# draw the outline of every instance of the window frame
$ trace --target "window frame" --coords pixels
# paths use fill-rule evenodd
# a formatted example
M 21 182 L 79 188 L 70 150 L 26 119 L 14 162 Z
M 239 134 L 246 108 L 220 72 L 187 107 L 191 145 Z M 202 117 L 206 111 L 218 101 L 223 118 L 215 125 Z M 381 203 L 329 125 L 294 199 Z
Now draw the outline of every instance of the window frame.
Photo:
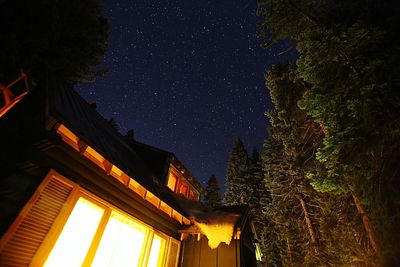
M 54 222 L 46 237 L 31 262 L 29 266 L 43 266 L 46 262 L 55 245 L 76 205 L 81 197 L 93 204 L 105 210 L 98 225 L 93 238 L 83 261 L 82 266 L 89 266 L 93 262 L 109 220 L 113 211 L 123 216 L 137 224 L 142 228 L 147 229 L 143 243 L 138 266 L 147 266 L 149 258 L 154 235 L 156 234 L 166 241 L 162 256 L 163 258 L 161 266 L 167 266 L 169 256 L 170 244 L 178 242 L 180 247 L 180 242 L 169 236 L 155 229 L 151 226 L 143 222 L 115 206 L 85 190 L 78 185 L 59 175 L 54 175 L 57 173 L 52 173 L 56 178 L 73 186 L 74 188 L 64 205 L 64 207 Z M 177 256 L 179 259 L 179 248 Z
M 188 180 L 173 164 L 170 164 L 170 167 L 169 167 L 167 179 L 165 184 L 167 188 L 174 192 L 175 194 L 179 194 L 189 199 L 195 200 L 199 200 L 200 196 L 200 193 Z M 174 187 L 173 191 L 172 189 L 169 185 L 171 175 L 175 180 Z M 186 189 L 185 194 L 181 192 L 182 187 L 186 187 Z M 192 199 L 191 195 L 191 191 L 195 192 L 194 193 L 194 197 Z

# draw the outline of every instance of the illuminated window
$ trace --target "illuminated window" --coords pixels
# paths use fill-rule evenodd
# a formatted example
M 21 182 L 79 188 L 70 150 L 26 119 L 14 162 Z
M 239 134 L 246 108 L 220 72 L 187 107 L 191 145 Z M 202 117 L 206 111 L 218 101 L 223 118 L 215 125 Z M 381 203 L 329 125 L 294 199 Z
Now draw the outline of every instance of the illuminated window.
M 176 193 L 184 195 L 185 197 L 190 199 L 197 200 L 199 199 L 199 193 L 194 190 L 186 178 L 172 165 L 171 165 L 169 169 L 169 173 L 167 183 L 168 188 L 169 188 Z
M 185 195 L 183 196 L 187 196 L 188 192 L 188 185 L 184 183 L 181 183 L 179 191 L 179 193 Z
M 116 266 L 138 266 L 139 264 L 140 258 L 143 253 L 144 247 L 144 242 L 148 231 L 145 227 L 118 213 L 113 211 L 108 222 L 92 265 L 97 267 Z
M 108 267 L 116 266 L 159 267 L 165 267 L 171 257 L 175 258 L 178 257 L 179 251 L 172 250 L 176 255 L 166 255 L 169 245 L 178 242 L 167 236 L 155 233 L 152 228 L 122 213 L 115 210 L 102 202 L 101 203 L 86 197 L 79 197 L 53 247 L 44 261 L 44 266 L 76 267 L 81 266 Z
M 165 249 L 166 245 L 166 240 L 160 236 L 159 236 L 155 234 L 153 238 L 149 259 L 147 267 L 161 267 L 163 266 Z
M 76 204 L 61 233 L 44 266 L 81 266 L 85 258 L 87 252 L 90 246 L 103 214 L 105 210 L 81 197 Z
M 177 182 L 177 178 L 171 171 L 168 178 L 168 181 L 167 186 L 173 191 L 175 191 L 176 184 Z

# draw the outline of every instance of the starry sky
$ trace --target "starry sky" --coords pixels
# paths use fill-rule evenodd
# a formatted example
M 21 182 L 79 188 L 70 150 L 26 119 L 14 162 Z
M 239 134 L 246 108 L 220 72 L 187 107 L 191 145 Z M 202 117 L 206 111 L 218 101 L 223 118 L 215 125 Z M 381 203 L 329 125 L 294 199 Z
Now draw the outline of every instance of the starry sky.
M 261 49 L 257 33 L 256 1 L 238 0 L 200 1 L 184 0 L 103 0 L 103 13 L 110 23 L 111 29 L 109 48 L 100 67 L 108 70 L 107 75 L 94 83 L 78 85 L 77 89 L 88 102 L 96 102 L 98 111 L 107 119 L 112 117 L 117 121 L 120 133 L 124 134 L 130 129 L 134 130 L 136 140 L 154 146 L 173 152 L 198 180 L 204 184 L 212 174 L 216 175 L 222 188 L 224 183 L 227 162 L 235 138 L 240 136 L 250 154 L 254 145 L 261 151 L 263 142 L 267 136 L 267 120 L 264 115 L 265 111 L 272 108 L 264 80 L 264 73 L 272 64 L 286 61 L 293 57 L 293 53 L 279 54 L 287 49 L 288 44 L 282 43 L 268 49 Z

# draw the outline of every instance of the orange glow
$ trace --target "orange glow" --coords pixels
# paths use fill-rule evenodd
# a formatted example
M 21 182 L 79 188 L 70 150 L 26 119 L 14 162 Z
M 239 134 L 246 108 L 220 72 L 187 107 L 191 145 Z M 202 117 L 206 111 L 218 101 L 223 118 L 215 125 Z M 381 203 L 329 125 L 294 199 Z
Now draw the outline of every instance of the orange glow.
M 91 147 L 89 145 L 86 149 L 86 152 L 85 150 L 84 155 L 88 158 L 94 163 L 104 170 L 105 168 L 103 163 L 105 160 L 106 159 L 102 156 L 96 151 Z
M 146 192 L 146 189 L 143 187 L 133 179 L 130 179 L 129 182 L 128 187 L 142 197 L 144 197 Z
M 121 171 L 118 167 L 117 168 L 114 164 L 111 169 L 111 173 L 112 171 L 116 176 L 120 176 L 118 177 L 122 176 L 123 173 L 122 170 Z
M 182 220 L 183 216 L 178 212 L 172 209 L 170 206 L 163 202 L 156 196 L 150 192 L 136 181 L 110 162 L 99 153 L 80 139 L 75 134 L 62 124 L 57 128 L 57 133 L 61 135 L 63 141 L 81 153 L 87 158 L 123 184 L 156 207 L 163 211 L 182 224 Z M 171 167 L 168 181 L 170 189 L 172 187 L 177 190 L 181 187 L 183 195 L 188 196 L 188 191 L 189 185 L 182 181 L 179 183 L 177 175 L 181 176 L 174 167 Z
M 0 83 L 0 98 L 3 98 L 3 102 L 0 101 L 0 117 L 1 117 L 5 114 L 14 106 L 26 95 L 28 94 L 29 86 L 28 80 L 26 72 L 22 71 L 21 70 L 21 75 L 15 80 L 6 86 Z M 12 92 L 10 89 L 12 88 L 15 89 L 14 85 L 15 85 L 21 81 L 24 81 L 24 92 L 16 96 L 16 92 Z
M 128 181 L 130 178 L 124 172 L 114 165 L 112 165 L 110 173 L 111 177 L 112 176 L 122 183 L 126 185 L 127 185 Z
M 113 211 L 107 225 L 96 253 L 92 266 L 100 267 L 113 266 L 138 266 L 142 255 L 144 252 L 144 243 L 147 232 L 146 228 L 118 213 Z
M 172 210 L 172 217 L 178 221 L 182 224 L 183 217 L 180 213 L 175 210 Z
M 73 133 L 63 125 L 60 125 L 57 129 L 57 133 L 60 134 L 63 141 L 72 147 L 76 150 L 79 151 L 79 145 L 78 147 L 79 138 Z
M 190 225 L 191 224 L 190 220 L 183 216 L 183 224 L 188 225 Z
M 177 182 L 177 178 L 174 174 L 170 172 L 169 176 L 168 177 L 168 181 L 167 186 L 173 191 L 175 191 L 176 184 Z
M 188 195 L 188 185 L 186 183 L 182 182 L 181 181 L 180 186 L 179 193 L 182 194 L 187 197 Z
M 157 207 L 159 207 L 160 201 L 161 200 L 149 191 L 148 192 L 147 190 L 145 199 L 152 204 Z
M 87 252 L 90 246 L 104 211 L 105 210 L 83 198 L 79 198 L 60 235 L 55 245 L 51 251 L 44 265 L 45 266 L 63 267 L 74 266 L 81 266 L 85 258 Z
M 170 216 L 171 216 L 172 209 L 169 205 L 162 201 L 160 203 L 160 209 Z
M 67 128 L 63 125 L 60 125 L 57 129 L 57 133 L 61 134 L 66 138 L 67 138 L 73 142 L 73 143 L 78 144 L 79 138 Z
M 207 237 L 209 241 L 208 242 L 209 248 L 213 249 L 217 248 L 220 243 L 223 242 L 228 245 L 230 244 L 233 234 L 234 225 L 232 224 L 213 224 L 199 223 L 195 223 Z

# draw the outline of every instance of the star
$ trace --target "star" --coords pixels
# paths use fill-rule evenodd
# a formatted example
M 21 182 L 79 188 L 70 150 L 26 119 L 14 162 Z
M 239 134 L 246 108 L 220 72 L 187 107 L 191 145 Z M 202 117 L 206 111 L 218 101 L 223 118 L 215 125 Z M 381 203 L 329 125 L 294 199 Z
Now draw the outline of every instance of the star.
M 157 1 L 105 0 L 103 4 L 104 15 L 111 25 L 108 51 L 99 68 L 108 70 L 106 76 L 98 79 L 95 83 L 78 85 L 77 89 L 90 103 L 97 102 L 97 110 L 107 119 L 113 117 L 118 122 L 120 131 L 135 130 L 135 137 L 138 141 L 174 152 L 195 177 L 200 180 L 207 180 L 214 172 L 223 188 L 227 160 L 235 137 L 240 136 L 249 145 L 248 150 L 255 144 L 260 151 L 266 135 L 267 122 L 263 113 L 272 108 L 264 80 L 265 71 L 273 64 L 294 58 L 294 52 L 279 56 L 277 55 L 289 45 L 264 50 L 260 48 L 261 41 L 256 38 L 257 32 L 256 2 L 223 0 L 214 5 L 203 1 Z

